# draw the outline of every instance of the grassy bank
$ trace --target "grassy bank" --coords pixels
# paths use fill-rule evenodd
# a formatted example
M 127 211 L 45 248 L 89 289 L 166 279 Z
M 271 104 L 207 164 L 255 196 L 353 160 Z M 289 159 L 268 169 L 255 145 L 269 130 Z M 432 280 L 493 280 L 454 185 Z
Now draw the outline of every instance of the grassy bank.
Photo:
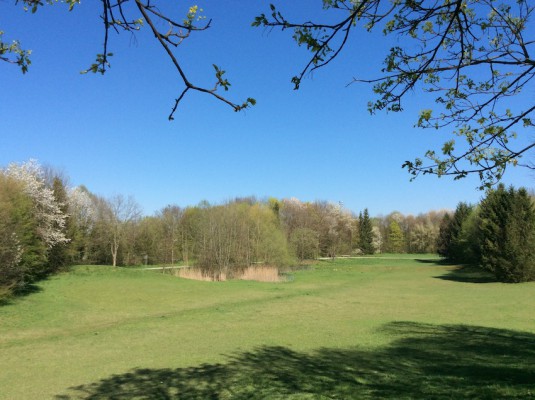
M 442 264 L 427 257 L 390 257 L 322 261 L 312 269 L 296 272 L 290 282 L 262 283 L 248 281 L 200 282 L 149 271 L 80 266 L 67 273 L 41 283 L 32 294 L 0 308 L 0 398 L 11 399 L 59 398 L 191 398 L 450 398 L 469 397 L 492 398 L 528 398 L 535 395 L 535 284 L 508 285 L 493 282 L 489 277 L 472 270 Z

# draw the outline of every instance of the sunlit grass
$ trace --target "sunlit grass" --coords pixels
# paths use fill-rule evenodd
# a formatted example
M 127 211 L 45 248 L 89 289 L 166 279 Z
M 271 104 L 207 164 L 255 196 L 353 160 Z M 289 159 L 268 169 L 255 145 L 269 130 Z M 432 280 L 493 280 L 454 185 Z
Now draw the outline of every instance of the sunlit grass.
M 106 398 L 105 393 L 114 391 L 114 398 L 159 398 L 154 393 L 163 393 L 171 398 L 209 398 L 218 394 L 222 398 L 261 398 L 427 398 L 496 397 L 525 398 L 535 377 L 535 315 L 532 310 L 535 303 L 535 284 L 510 285 L 490 282 L 488 276 L 472 270 L 460 270 L 455 266 L 440 265 L 429 257 L 404 255 L 400 257 L 324 260 L 311 269 L 293 272 L 288 282 L 264 283 L 249 281 L 205 282 L 182 279 L 156 271 L 132 270 L 108 267 L 82 266 L 41 283 L 38 291 L 0 308 L 0 399 L 53 398 L 57 395 L 80 397 Z

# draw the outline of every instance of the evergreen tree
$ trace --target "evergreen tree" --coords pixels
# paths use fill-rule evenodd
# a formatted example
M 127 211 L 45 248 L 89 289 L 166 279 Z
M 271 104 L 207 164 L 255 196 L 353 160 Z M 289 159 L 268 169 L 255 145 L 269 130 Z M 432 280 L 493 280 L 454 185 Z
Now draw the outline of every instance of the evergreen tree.
M 368 213 L 368 209 L 366 208 L 363 213 L 359 213 L 359 247 L 363 254 L 373 254 L 375 250 L 373 244 L 373 230 L 371 221 Z
M 480 221 L 480 242 L 481 266 L 495 274 L 500 281 L 509 282 L 521 282 L 535 280 L 535 220 L 535 211 L 526 189 L 516 190 L 512 187 L 507 190 L 502 184 L 496 190 L 490 191 L 481 204 Z
M 448 258 L 450 245 L 452 238 L 452 231 L 451 227 L 452 223 L 452 219 L 448 213 L 446 213 L 443 218 L 440 225 L 439 231 L 439 235 L 437 239 L 437 252 L 440 256 Z
M 437 242 L 438 250 L 440 255 L 447 258 L 452 261 L 459 262 L 467 262 L 471 261 L 466 258 L 466 244 L 463 235 L 463 226 L 473 211 L 473 206 L 462 202 L 458 204 L 458 205 L 452 217 L 446 214 L 441 224 L 439 238 Z
M 472 264 L 479 264 L 481 259 L 480 248 L 479 244 L 480 232 L 479 228 L 480 222 L 479 213 L 480 215 L 480 207 L 478 206 L 473 208 L 471 212 L 463 222 L 459 235 L 456 241 L 456 246 L 458 253 L 458 257 L 463 263 Z
M 462 238 L 462 233 L 463 225 L 469 217 L 473 210 L 473 206 L 463 202 L 459 203 L 453 216 L 451 230 L 452 228 L 452 240 L 450 244 L 449 254 L 449 258 L 454 261 L 459 262 L 467 262 L 464 256 L 465 252 L 465 244 Z

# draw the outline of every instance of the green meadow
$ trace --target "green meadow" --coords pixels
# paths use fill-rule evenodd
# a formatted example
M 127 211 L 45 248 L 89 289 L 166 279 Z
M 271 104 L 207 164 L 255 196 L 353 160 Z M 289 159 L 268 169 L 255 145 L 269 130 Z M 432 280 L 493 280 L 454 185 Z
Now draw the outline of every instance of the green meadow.
M 285 282 L 267 283 L 248 281 L 204 282 L 183 279 L 153 271 L 102 266 L 77 266 L 67 273 L 54 276 L 32 288 L 31 292 L 0 307 L 0 399 L 377 399 L 535 398 L 535 283 L 505 285 L 474 269 L 444 263 L 428 254 L 349 259 L 323 260 L 312 266 L 287 273 Z

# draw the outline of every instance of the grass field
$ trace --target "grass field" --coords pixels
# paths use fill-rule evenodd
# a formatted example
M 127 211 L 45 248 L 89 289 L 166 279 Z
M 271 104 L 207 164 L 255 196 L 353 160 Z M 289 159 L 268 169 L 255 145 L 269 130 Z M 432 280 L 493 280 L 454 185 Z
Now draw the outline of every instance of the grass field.
M 510 285 L 493 282 L 488 276 L 470 269 L 444 265 L 426 256 L 349 259 L 322 262 L 310 269 L 295 272 L 287 282 L 265 283 L 246 281 L 204 282 L 182 279 L 156 272 L 107 267 L 83 266 L 40 283 L 34 292 L 0 308 L 0 399 L 251 399 L 376 399 L 535 398 L 535 283 Z

